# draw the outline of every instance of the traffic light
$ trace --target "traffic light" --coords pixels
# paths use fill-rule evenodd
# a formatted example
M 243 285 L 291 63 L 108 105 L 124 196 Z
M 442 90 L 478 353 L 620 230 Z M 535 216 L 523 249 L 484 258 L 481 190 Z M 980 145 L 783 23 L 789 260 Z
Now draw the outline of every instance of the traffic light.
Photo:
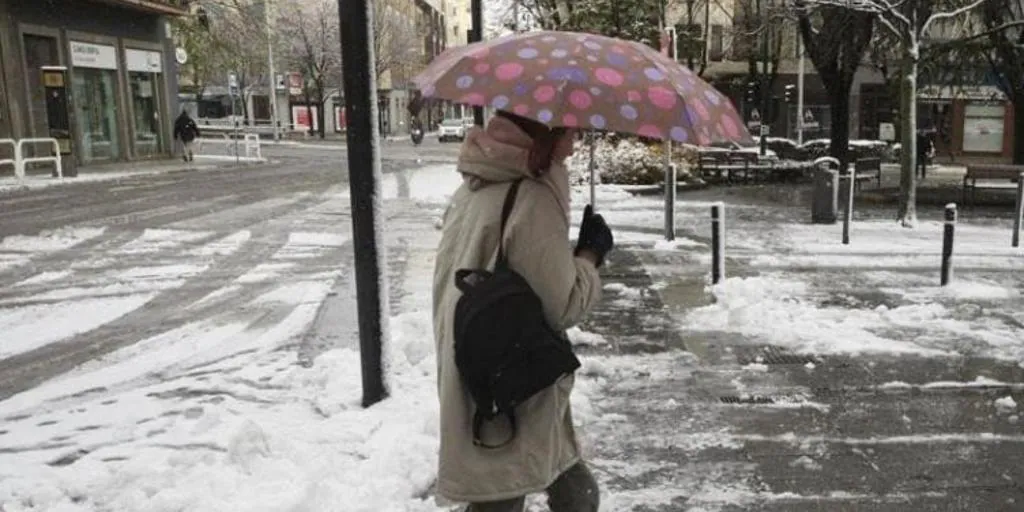
M 746 97 L 746 102 L 751 103 L 755 102 L 757 97 L 757 84 L 752 81 L 747 82 Z
M 795 100 L 795 92 L 796 86 L 791 84 L 785 86 L 785 102 L 789 103 L 793 103 Z

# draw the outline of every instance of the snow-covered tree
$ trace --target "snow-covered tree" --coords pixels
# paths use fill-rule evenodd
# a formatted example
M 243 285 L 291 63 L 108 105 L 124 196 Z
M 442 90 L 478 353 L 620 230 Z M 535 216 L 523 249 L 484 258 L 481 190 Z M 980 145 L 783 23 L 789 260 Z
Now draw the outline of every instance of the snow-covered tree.
M 831 6 L 871 14 L 879 25 L 896 38 L 901 67 L 900 108 L 901 130 L 901 172 L 899 202 L 897 218 L 905 227 L 914 227 L 917 222 L 916 205 L 917 125 L 916 112 L 917 78 L 923 43 L 929 36 L 931 30 L 939 23 L 961 17 L 991 0 L 940 1 L 932 0 L 806 0 L 807 6 Z

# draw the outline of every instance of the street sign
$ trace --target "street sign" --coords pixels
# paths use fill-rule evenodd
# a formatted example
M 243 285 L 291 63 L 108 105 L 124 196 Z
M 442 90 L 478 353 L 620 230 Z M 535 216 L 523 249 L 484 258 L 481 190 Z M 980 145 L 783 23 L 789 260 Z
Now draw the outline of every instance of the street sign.
M 814 117 L 813 113 L 809 108 L 804 110 L 802 126 L 804 128 L 818 128 L 819 124 Z
M 759 111 L 755 108 L 751 110 L 749 116 L 749 120 L 747 123 L 748 129 L 755 130 L 761 125 L 761 117 Z
M 769 127 L 767 124 L 764 124 L 760 125 L 760 135 L 764 136 L 768 136 L 769 134 Z
M 179 65 L 183 65 L 187 63 L 188 59 L 188 53 L 184 48 L 178 47 L 175 51 L 175 57 L 176 61 Z
M 238 76 L 234 73 L 230 73 L 228 76 L 228 81 L 229 95 L 234 96 L 238 96 L 239 91 L 238 82 Z
M 895 127 L 893 123 L 879 123 L 879 136 L 880 140 L 891 142 L 895 140 Z

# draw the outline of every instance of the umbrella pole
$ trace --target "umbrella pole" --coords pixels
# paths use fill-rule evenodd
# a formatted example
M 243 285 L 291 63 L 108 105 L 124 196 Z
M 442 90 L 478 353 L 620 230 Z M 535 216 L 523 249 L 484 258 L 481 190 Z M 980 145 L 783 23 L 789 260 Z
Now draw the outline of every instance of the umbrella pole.
M 593 131 L 588 133 L 590 145 L 589 150 L 589 173 L 590 195 L 590 203 L 596 211 L 596 164 L 595 160 L 596 146 L 596 137 Z
M 664 168 L 665 172 L 664 182 L 665 190 L 665 239 L 671 241 L 675 239 L 675 213 L 676 191 L 676 170 L 672 160 L 672 147 L 670 141 L 666 141 L 664 150 L 665 158 Z

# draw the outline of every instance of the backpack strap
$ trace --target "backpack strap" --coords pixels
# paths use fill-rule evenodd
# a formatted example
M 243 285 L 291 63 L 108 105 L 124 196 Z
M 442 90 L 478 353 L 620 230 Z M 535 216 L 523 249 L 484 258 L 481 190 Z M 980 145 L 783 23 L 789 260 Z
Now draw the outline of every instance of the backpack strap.
M 498 255 L 496 265 L 496 269 L 507 268 L 508 264 L 503 242 L 508 218 L 514 206 L 518 192 L 522 179 L 513 181 L 507 193 L 502 210 L 499 237 Z

